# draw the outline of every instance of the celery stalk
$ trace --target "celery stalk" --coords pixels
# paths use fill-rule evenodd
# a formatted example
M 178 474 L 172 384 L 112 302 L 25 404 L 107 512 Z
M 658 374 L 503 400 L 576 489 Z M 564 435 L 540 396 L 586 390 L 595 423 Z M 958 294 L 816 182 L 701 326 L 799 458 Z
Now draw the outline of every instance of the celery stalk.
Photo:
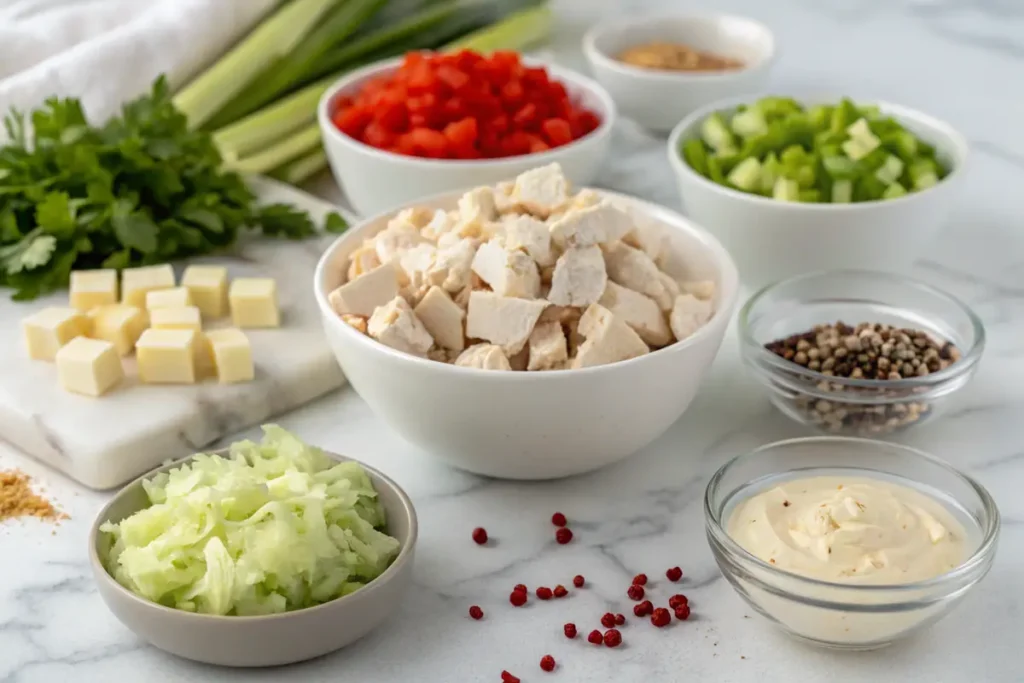
M 268 64 L 287 55 L 300 45 L 307 35 L 339 0 L 293 0 L 264 21 L 222 58 L 173 97 L 174 106 L 185 114 L 193 128 L 200 127 L 255 80 Z
M 545 40 L 550 33 L 552 22 L 552 13 L 549 7 L 543 5 L 514 13 L 500 21 L 447 44 L 443 49 L 447 51 L 470 50 L 481 52 L 491 52 L 497 50 L 519 50 Z
M 327 163 L 326 155 L 322 149 L 318 149 L 277 168 L 270 173 L 271 177 L 292 185 L 298 185 L 311 177 L 326 167 Z
M 317 149 L 320 143 L 321 137 L 318 123 L 315 123 L 304 128 L 299 132 L 275 144 L 256 154 L 225 164 L 229 169 L 245 173 L 266 173 L 292 160 L 307 154 Z
M 213 135 L 214 140 L 224 158 L 229 161 L 237 160 L 265 146 L 288 136 L 316 119 L 317 104 L 323 93 L 338 76 L 333 77 L 313 84 L 265 108 L 253 113 L 230 126 L 217 130 Z

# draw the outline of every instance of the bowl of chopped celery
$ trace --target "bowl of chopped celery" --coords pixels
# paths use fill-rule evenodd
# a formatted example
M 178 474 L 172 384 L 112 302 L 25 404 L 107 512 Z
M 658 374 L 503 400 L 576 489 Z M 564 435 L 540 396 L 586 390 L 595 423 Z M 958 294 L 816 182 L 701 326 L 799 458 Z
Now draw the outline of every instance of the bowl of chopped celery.
M 411 577 L 418 521 L 409 497 L 388 477 L 357 462 L 308 445 L 278 426 L 266 425 L 262 442 L 240 441 L 221 451 L 195 455 L 163 466 L 126 486 L 99 512 L 88 539 L 91 564 L 101 598 L 123 624 L 156 647 L 188 659 L 225 666 L 272 666 L 307 660 L 344 647 L 370 632 L 398 609 Z
M 749 98 L 720 102 L 691 114 L 676 126 L 669 138 L 668 153 L 687 213 L 718 236 L 736 259 L 745 285 L 756 287 L 806 272 L 848 268 L 900 271 L 908 267 L 925 250 L 953 209 L 968 156 L 967 139 L 948 124 L 916 110 L 890 103 L 856 103 L 846 98 L 818 98 L 800 103 L 789 97 L 770 96 L 754 101 Z

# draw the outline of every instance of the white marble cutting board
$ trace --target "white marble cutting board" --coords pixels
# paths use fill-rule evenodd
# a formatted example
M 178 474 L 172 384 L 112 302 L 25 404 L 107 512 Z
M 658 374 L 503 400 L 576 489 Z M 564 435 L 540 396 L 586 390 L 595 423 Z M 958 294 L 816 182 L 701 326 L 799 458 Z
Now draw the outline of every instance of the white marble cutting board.
M 230 276 L 268 276 L 276 278 L 282 315 L 281 329 L 246 330 L 252 345 L 257 377 L 251 382 L 223 386 L 211 380 L 193 386 L 148 386 L 138 382 L 133 357 L 125 360 L 126 380 L 112 392 L 98 399 L 70 394 L 60 389 L 54 364 L 27 359 L 22 337 L 21 318 L 47 305 L 67 305 L 66 291 L 28 304 L 10 301 L 8 291 L 0 290 L 0 437 L 92 489 L 106 489 L 122 484 L 167 460 L 195 452 L 220 438 L 311 401 L 343 384 L 344 378 L 324 339 L 312 287 L 312 275 L 319 256 L 335 236 L 325 236 L 297 242 L 272 239 L 250 239 L 227 255 L 194 261 L 227 265 Z M 335 206 L 288 186 L 258 178 L 253 184 L 263 201 L 292 203 L 308 212 L 318 221 Z M 178 277 L 185 264 L 174 264 Z

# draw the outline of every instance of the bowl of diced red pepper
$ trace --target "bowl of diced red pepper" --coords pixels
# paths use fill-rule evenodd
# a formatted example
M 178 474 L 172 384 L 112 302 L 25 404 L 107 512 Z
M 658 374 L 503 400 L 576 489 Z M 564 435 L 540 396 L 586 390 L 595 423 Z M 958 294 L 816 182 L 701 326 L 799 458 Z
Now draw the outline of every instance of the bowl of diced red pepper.
M 497 52 L 487 56 L 468 51 L 449 53 L 409 53 L 403 58 L 377 63 L 346 75 L 323 95 L 319 115 L 324 147 L 336 178 L 358 213 L 371 214 L 427 196 L 478 185 L 497 183 L 538 165 L 559 161 L 569 179 L 581 186 L 592 181 L 609 146 L 615 108 L 610 96 L 598 84 L 567 69 L 529 61 L 512 52 Z

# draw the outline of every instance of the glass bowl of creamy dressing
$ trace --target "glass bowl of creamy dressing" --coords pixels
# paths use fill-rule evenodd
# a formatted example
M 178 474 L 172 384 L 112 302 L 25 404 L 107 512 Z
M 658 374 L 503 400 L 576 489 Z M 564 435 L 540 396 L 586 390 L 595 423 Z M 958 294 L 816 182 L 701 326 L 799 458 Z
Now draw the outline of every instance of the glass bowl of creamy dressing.
M 715 473 L 708 485 L 704 500 L 707 537 L 715 559 L 732 586 L 754 609 L 793 636 L 818 645 L 855 650 L 880 648 L 938 621 L 987 574 L 995 556 L 1000 519 L 994 500 L 980 484 L 940 459 L 906 446 L 872 440 L 842 437 L 812 437 L 772 443 L 730 461 Z

